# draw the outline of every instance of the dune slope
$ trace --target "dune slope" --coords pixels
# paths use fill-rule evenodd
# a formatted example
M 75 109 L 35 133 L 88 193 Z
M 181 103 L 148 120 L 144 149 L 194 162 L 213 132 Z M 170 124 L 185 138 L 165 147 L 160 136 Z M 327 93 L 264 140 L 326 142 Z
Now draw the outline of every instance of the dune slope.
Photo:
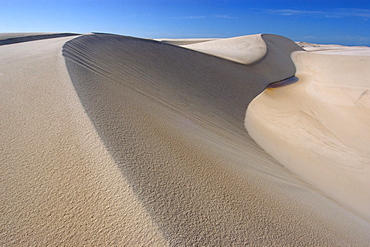
M 0 128 L 0 198 L 0 246 L 165 246 L 166 242 L 133 192 L 129 184 L 118 168 L 103 144 L 86 114 L 77 96 L 68 74 L 62 54 L 62 45 L 72 37 L 67 37 L 20 43 L 0 47 L 0 109 L 1 113 Z
M 252 101 L 248 108 L 246 120 L 246 127 L 253 138 L 266 150 L 287 167 L 312 184 L 316 186 L 340 203 L 362 216 L 370 220 L 370 194 L 368 188 L 370 188 L 370 99 L 369 95 L 370 85 L 370 55 L 365 56 L 366 52 L 358 52 L 356 48 L 336 51 L 327 51 L 318 53 L 298 52 L 293 56 L 297 69 L 298 82 L 284 87 L 268 89 Z
M 148 213 L 170 245 L 255 245 L 324 245 L 328 246 L 353 245 L 365 246 L 368 242 L 368 224 L 334 203 L 298 179 L 256 145 L 245 130 L 243 122 L 247 106 L 268 84 L 294 75 L 295 69 L 290 57 L 291 52 L 299 49 L 292 41 L 276 35 L 262 35 L 267 47 L 267 53 L 259 63 L 249 66 L 182 48 L 153 41 L 105 34 L 83 35 L 66 43 L 63 50 L 69 73 L 80 100 L 97 132 L 125 178 Z

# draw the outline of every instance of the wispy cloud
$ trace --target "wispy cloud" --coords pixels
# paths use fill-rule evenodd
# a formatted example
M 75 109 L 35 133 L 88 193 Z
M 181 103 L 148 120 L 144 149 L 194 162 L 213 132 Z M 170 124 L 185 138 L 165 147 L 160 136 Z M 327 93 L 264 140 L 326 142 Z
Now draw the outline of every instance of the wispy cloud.
M 210 19 L 238 19 L 238 17 L 222 14 L 216 14 L 212 15 L 207 15 L 201 16 L 203 15 L 195 16 L 197 15 L 191 16 L 181 16 L 173 17 L 170 19 L 207 19 L 205 18 Z
M 287 9 L 268 9 L 264 10 L 264 12 L 285 16 L 298 16 L 307 15 L 319 17 L 332 18 L 356 17 L 367 19 L 370 19 L 370 10 L 368 9 L 345 9 L 341 8 L 343 9 L 335 9 L 328 11 L 311 11 L 307 10 Z
M 366 18 L 370 18 L 370 9 L 337 9 L 339 15 L 340 13 L 343 16 L 350 16 Z
M 276 14 L 285 16 L 302 15 L 313 15 L 311 14 L 317 15 L 321 15 L 326 13 L 319 11 L 310 11 L 302 10 L 284 9 L 268 9 L 265 11 L 272 14 Z
M 237 19 L 237 17 L 233 16 L 218 14 L 214 15 L 211 17 L 222 19 Z
M 187 17 L 183 17 L 183 19 L 203 19 L 207 17 L 205 16 L 185 16 Z

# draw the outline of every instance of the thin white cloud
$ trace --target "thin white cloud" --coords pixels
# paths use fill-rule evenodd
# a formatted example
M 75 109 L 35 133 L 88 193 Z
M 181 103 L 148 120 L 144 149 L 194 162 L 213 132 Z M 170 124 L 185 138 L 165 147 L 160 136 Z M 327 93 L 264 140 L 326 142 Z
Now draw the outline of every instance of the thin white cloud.
M 307 15 L 320 17 L 333 18 L 355 17 L 363 18 L 366 19 L 370 18 L 370 10 L 368 9 L 335 9 L 328 11 L 311 11 L 307 10 L 285 9 L 267 9 L 263 11 L 265 12 L 284 16 L 290 16 Z
M 217 14 L 213 15 L 209 15 L 205 16 L 198 15 L 200 16 L 185 16 L 171 17 L 171 19 L 204 19 L 208 18 L 225 19 L 237 19 L 237 17 L 221 14 Z
M 205 16 L 189 16 L 185 17 L 185 19 L 203 19 L 207 17 Z
M 220 14 L 216 14 L 218 15 L 213 15 L 214 18 L 225 19 L 237 19 L 237 17 L 233 16 L 226 15 Z
M 273 14 L 277 14 L 279 15 L 288 16 L 299 15 L 308 14 L 312 15 L 312 14 L 316 15 L 320 15 L 325 14 L 325 12 L 317 11 L 310 11 L 302 10 L 284 9 L 269 9 L 265 11 Z
M 166 17 L 167 20 L 167 18 L 170 19 L 203 19 L 207 18 L 207 16 L 195 15 L 191 16 L 178 16 L 170 17 Z
M 339 13 L 343 16 L 352 16 L 366 18 L 370 18 L 370 10 L 368 9 L 337 9 L 338 13 Z

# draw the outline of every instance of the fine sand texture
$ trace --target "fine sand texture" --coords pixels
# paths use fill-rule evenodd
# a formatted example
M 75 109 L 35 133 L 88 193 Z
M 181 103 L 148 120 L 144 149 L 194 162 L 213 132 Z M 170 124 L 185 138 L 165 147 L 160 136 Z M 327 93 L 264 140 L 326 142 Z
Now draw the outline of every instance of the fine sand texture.
M 82 36 L 37 40 L 0 46 L 0 108 L 2 116 L 0 122 L 1 135 L 0 154 L 0 193 L 1 197 L 0 246 L 296 246 L 367 246 L 370 241 L 370 222 L 341 204 L 320 187 L 306 182 L 307 178 L 293 173 L 257 145 L 245 129 L 244 122 L 247 106 L 272 83 L 294 76 L 297 71 L 291 57 L 292 52 L 303 53 L 302 49 L 289 39 L 274 35 L 259 35 L 237 39 L 242 43 L 255 39 L 257 46 L 266 45 L 265 54 L 251 64 L 220 58 L 219 51 L 230 54 L 234 52 L 228 42 L 216 45 L 207 40 L 216 51 L 208 54 L 162 42 L 108 34 L 90 34 Z M 267 130 L 252 130 L 251 133 L 271 141 L 274 145 L 284 145 L 274 136 L 261 136 Z M 290 149 L 283 149 L 282 153 L 288 154 Z M 269 126 L 262 121 L 260 126 Z M 285 132 L 286 140 L 291 135 Z
M 134 193 L 126 178 L 120 171 L 99 137 L 84 110 L 71 83 L 62 54 L 62 47 L 71 37 L 28 42 L 0 47 L 0 101 L 1 117 L 0 126 L 1 132 L 0 155 L 0 198 L 0 246 L 165 246 L 166 242 Z
M 257 145 L 249 136 L 244 127 L 245 112 L 249 102 L 261 92 L 269 83 L 295 75 L 295 69 L 290 57 L 291 52 L 301 50 L 293 42 L 280 36 L 261 35 L 267 46 L 267 53 L 259 62 L 249 66 L 191 50 L 153 41 L 105 34 L 83 35 L 72 40 L 63 47 L 67 67 L 79 98 L 96 130 L 122 173 L 170 246 L 205 246 L 250 245 L 254 246 L 269 245 L 281 246 L 286 245 L 367 245 L 369 224 L 360 219 L 303 182 L 283 167 Z
M 297 68 L 297 82 L 286 86 L 269 88 L 251 102 L 248 108 L 246 120 L 246 126 L 251 136 L 269 153 L 285 166 L 342 204 L 370 221 L 370 75 L 370 48 L 349 48 L 327 47 L 319 52 L 297 52 L 293 54 L 293 59 Z
M 249 35 L 247 36 L 243 36 L 223 39 L 219 39 L 210 41 L 197 43 L 186 45 L 181 45 L 184 47 L 208 54 L 223 58 L 240 63 L 245 64 L 249 64 L 256 63 L 264 57 L 267 52 L 267 46 L 261 35 Z

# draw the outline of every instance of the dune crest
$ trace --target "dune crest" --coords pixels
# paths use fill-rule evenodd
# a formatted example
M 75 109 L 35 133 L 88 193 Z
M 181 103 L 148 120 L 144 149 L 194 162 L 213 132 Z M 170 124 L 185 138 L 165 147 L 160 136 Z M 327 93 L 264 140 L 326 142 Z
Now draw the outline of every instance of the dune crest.
M 177 39 L 170 39 L 164 38 L 166 39 L 155 39 L 153 40 L 159 41 L 163 43 L 179 46 L 194 44 L 204 42 L 215 40 L 217 40 L 217 38 L 195 38 Z
M 268 152 L 284 165 L 340 203 L 351 209 L 369 220 L 370 216 L 370 193 L 368 189 L 370 185 L 370 88 L 370 56 L 356 56 L 357 52 L 350 54 L 347 49 L 345 56 L 342 48 L 338 53 L 332 50 L 318 53 L 300 52 L 293 53 L 293 59 L 297 69 L 296 76 L 299 82 L 282 87 L 267 89 L 252 101 L 248 108 L 246 118 L 246 127 L 251 136 Z
M 340 206 L 284 167 L 256 144 L 245 129 L 244 121 L 247 105 L 271 83 L 294 76 L 295 68 L 290 56 L 291 52 L 303 50 L 292 41 L 278 35 L 261 35 L 268 51 L 259 61 L 249 65 L 234 62 L 192 50 L 151 40 L 107 34 L 87 34 L 76 38 L 68 37 L 31 41 L 0 46 L 0 107 L 1 113 L 0 178 L 0 246 L 195 246 L 367 246 L 370 241 L 369 223 Z
M 251 64 L 257 62 L 263 58 L 267 52 L 267 48 L 266 44 L 260 35 L 246 35 L 248 36 L 232 37 L 233 38 L 218 39 L 209 41 L 186 45 L 181 45 L 183 47 L 201 52 L 233 61 L 244 64 Z
M 369 229 L 366 224 L 310 188 L 295 177 L 261 149 L 248 135 L 243 125 L 247 104 L 270 83 L 294 75 L 295 69 L 290 57 L 292 51 L 301 50 L 295 43 L 286 38 L 274 35 L 262 35 L 269 51 L 260 61 L 252 65 L 244 65 L 191 50 L 148 40 L 105 34 L 81 36 L 67 43 L 63 48 L 67 67 L 79 98 L 101 139 L 151 217 L 171 246 L 222 246 L 251 244 L 256 246 L 271 245 L 338 245 L 344 243 L 351 245 L 363 245 L 367 240 L 365 232 Z
M 76 36 L 80 34 L 70 33 L 1 33 L 0 36 L 0 46 L 3 45 L 7 45 L 26 42 L 34 41 L 39 40 L 57 38 L 61 37 Z

